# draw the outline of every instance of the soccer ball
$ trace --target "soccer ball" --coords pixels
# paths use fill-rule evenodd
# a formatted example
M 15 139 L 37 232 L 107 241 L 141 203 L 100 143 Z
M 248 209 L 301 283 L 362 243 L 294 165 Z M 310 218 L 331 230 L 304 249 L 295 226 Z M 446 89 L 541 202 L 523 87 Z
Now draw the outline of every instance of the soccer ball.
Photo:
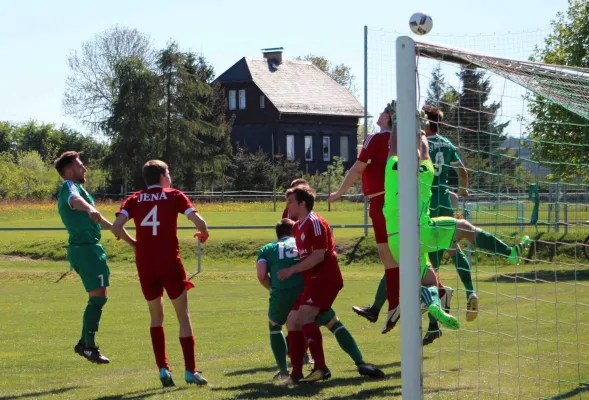
M 409 25 L 412 32 L 418 35 L 424 35 L 429 33 L 432 29 L 433 25 L 433 21 L 431 17 L 425 12 L 417 12 L 412 15 L 409 22 Z

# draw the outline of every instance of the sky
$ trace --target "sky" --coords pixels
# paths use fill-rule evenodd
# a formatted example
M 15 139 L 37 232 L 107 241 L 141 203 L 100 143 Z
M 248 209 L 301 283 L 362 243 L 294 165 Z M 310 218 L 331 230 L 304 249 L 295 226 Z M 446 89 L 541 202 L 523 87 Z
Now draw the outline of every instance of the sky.
M 137 29 L 149 36 L 160 49 L 170 40 L 177 41 L 181 49 L 201 52 L 213 65 L 218 76 L 243 56 L 260 57 L 262 48 L 283 46 L 286 59 L 310 53 L 323 56 L 335 63 L 346 63 L 356 76 L 361 102 L 363 89 L 363 36 L 364 24 L 373 32 L 379 30 L 409 34 L 408 20 L 413 12 L 425 10 L 433 17 L 434 27 L 428 38 L 447 40 L 453 43 L 461 38 L 471 42 L 480 37 L 487 41 L 477 42 L 479 47 L 497 50 L 504 41 L 513 50 L 524 42 L 526 49 L 540 44 L 557 12 L 567 10 L 567 0 L 544 1 L 541 5 L 530 0 L 496 0 L 492 2 L 458 0 L 398 2 L 377 0 L 356 1 L 344 0 L 299 0 L 295 2 L 251 0 L 247 1 L 169 0 L 165 1 L 109 0 L 90 2 L 55 0 L 50 2 L 38 0 L 16 1 L 0 0 L 3 18 L 0 27 L 0 121 L 22 122 L 32 119 L 46 123 L 65 124 L 85 132 L 85 128 L 69 117 L 63 115 L 62 100 L 67 72 L 67 55 L 83 43 L 114 24 Z M 386 74 L 387 62 L 382 62 L 373 69 L 376 74 Z M 518 34 L 506 35 L 507 31 Z

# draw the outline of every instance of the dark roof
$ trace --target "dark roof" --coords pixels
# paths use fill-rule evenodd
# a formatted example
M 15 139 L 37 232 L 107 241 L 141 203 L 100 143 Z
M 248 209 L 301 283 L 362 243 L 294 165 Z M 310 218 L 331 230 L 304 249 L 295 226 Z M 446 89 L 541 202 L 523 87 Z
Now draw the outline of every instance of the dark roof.
M 257 59 L 246 57 L 239 61 L 217 78 L 220 82 L 225 83 L 237 82 L 251 79 L 277 109 L 280 113 L 295 114 L 306 114 L 329 115 L 362 117 L 364 113 L 363 107 L 353 95 L 345 88 L 336 82 L 328 75 L 308 61 L 283 60 L 278 66 L 271 65 L 266 59 Z M 243 73 L 246 68 L 248 74 Z

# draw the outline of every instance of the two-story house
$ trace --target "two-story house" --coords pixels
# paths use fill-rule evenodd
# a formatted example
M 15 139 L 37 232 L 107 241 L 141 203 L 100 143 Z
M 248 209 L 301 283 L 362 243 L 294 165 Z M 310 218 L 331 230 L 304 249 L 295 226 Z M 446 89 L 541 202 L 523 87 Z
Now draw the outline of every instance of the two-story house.
M 242 58 L 216 79 L 224 88 L 228 102 L 227 116 L 234 119 L 231 136 L 234 142 L 254 153 L 260 148 L 272 156 L 280 155 L 290 160 L 299 160 L 303 170 L 312 173 L 325 170 L 335 156 L 340 157 L 349 168 L 356 158 L 358 119 L 364 115 L 363 107 L 351 93 L 310 62 L 282 59 L 282 48 L 263 49 L 263 58 L 258 59 L 246 57 Z

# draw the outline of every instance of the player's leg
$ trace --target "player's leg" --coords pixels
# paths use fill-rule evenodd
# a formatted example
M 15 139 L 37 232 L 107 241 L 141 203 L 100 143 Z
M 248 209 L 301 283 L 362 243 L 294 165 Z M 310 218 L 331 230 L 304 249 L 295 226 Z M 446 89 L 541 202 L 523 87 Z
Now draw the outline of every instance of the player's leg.
M 365 307 L 353 306 L 352 308 L 355 313 L 367 319 L 368 321 L 373 323 L 377 321 L 381 309 L 387 299 L 386 282 L 386 275 L 383 276 L 379 283 L 372 306 Z
M 388 304 L 388 314 L 394 314 L 398 308 L 399 304 L 400 283 L 399 272 L 399 264 L 394 260 L 398 260 L 391 251 L 388 241 L 386 222 L 383 211 L 385 195 L 380 195 L 370 199 L 370 215 L 372 222 L 379 254 L 379 257 L 383 264 L 385 269 L 385 291 Z
M 399 295 L 400 288 L 399 275 L 399 267 L 395 260 L 399 261 L 400 252 L 399 249 L 399 237 L 398 233 L 388 235 L 388 253 L 391 258 L 391 262 L 397 266 L 388 268 L 385 264 L 385 272 L 387 296 L 389 303 L 389 309 L 385 323 L 385 324 L 382 330 L 382 334 L 386 334 L 395 327 L 400 318 Z M 397 295 L 390 295 L 391 290 L 396 291 Z
M 101 364 L 106 364 L 111 361 L 102 355 L 95 341 L 96 332 L 98 331 L 103 308 L 107 301 L 107 288 L 109 285 L 109 270 L 104 249 L 101 245 L 86 245 L 84 246 L 77 246 L 72 249 L 71 255 L 84 286 L 89 295 L 89 299 L 84 313 L 83 322 L 83 354 L 90 362 Z
M 269 326 L 270 346 L 279 370 L 274 377 L 274 379 L 286 379 L 288 375 L 287 359 L 288 349 L 286 340 L 282 331 L 282 327 L 286 322 L 289 313 L 294 303 L 300 294 L 301 290 L 297 289 L 292 291 L 287 291 L 284 293 L 271 293 L 269 300 L 268 316 L 269 322 Z
M 289 312 L 286 323 L 288 334 L 288 352 L 291 362 L 292 369 L 289 378 L 282 384 L 289 386 L 297 384 L 303 378 L 303 374 L 302 370 L 303 366 L 303 359 L 305 352 L 305 340 L 298 317 L 299 303 L 298 299 L 293 306 L 293 309 Z
M 466 255 L 464 254 L 457 241 L 454 242 L 453 248 L 448 251 L 448 255 L 453 259 L 459 277 L 465 289 L 467 302 L 466 320 L 470 322 L 475 320 L 478 315 L 479 303 L 478 295 L 476 294 L 472 280 L 471 267 Z
M 341 349 L 345 351 L 350 357 L 358 368 L 358 372 L 363 376 L 367 376 L 377 378 L 383 378 L 384 374 L 381 370 L 371 365 L 364 362 L 362 354 L 353 336 L 340 320 L 333 309 L 331 309 L 326 312 L 321 312 L 315 320 L 319 326 L 324 326 L 333 333 Z
M 164 320 L 163 293 L 163 289 L 160 285 L 159 292 L 157 286 L 154 291 L 158 294 L 154 299 L 152 295 L 146 295 L 146 298 L 150 315 L 150 334 L 152 345 L 157 367 L 159 372 L 159 377 L 163 387 L 170 387 L 175 385 L 170 372 L 166 349 L 166 342 L 165 333 L 163 325 Z M 144 293 L 145 294 L 147 290 L 147 286 L 145 286 Z
M 300 380 L 301 383 L 310 383 L 331 378 L 331 374 L 326 364 L 323 346 L 323 340 L 321 332 L 315 320 L 320 311 L 319 307 L 311 305 L 307 304 L 301 305 L 298 312 L 298 316 L 304 338 L 308 344 L 311 354 L 315 362 L 313 371 L 306 377 Z
M 512 264 L 519 264 L 524 252 L 530 241 L 529 236 L 524 236 L 521 242 L 513 246 L 509 246 L 493 235 L 481 229 L 476 227 L 466 220 L 462 219 L 455 221 L 456 236 L 456 240 L 465 239 L 479 247 L 489 252 L 507 257 Z M 435 223 L 443 227 L 452 225 L 451 221 L 440 221 Z
M 445 327 L 454 330 L 458 329 L 460 325 L 458 320 L 450 314 L 446 313 L 442 307 L 439 295 L 438 287 L 439 287 L 437 276 L 433 268 L 430 264 L 422 260 L 422 278 L 421 299 L 425 309 Z M 422 257 L 425 257 L 425 253 Z

